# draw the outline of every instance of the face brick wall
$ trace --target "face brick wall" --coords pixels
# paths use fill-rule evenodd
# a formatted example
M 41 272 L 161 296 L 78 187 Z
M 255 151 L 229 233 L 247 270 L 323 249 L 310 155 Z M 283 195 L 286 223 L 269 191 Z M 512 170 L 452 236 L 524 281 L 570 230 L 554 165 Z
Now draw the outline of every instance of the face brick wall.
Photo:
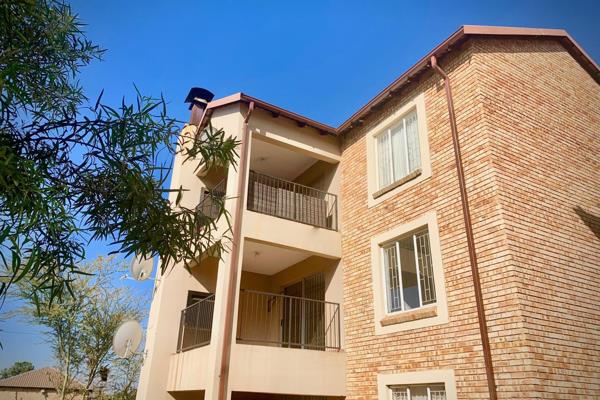
M 480 71 L 485 117 L 492 140 L 492 164 L 497 173 L 499 200 L 517 284 L 520 307 L 524 322 L 528 356 L 527 380 L 541 397 L 559 399 L 600 398 L 600 230 L 600 87 L 565 50 L 559 43 L 552 41 L 505 41 L 493 40 L 475 43 Z
M 458 127 L 460 136 L 495 369 L 500 398 L 577 398 L 577 394 L 598 394 L 599 357 L 597 332 L 600 314 L 594 288 L 599 288 L 599 233 L 592 233 L 593 215 L 600 216 L 599 141 L 600 90 L 597 84 L 557 42 L 534 40 L 520 41 L 473 39 L 440 63 L 452 80 Z M 377 373 L 454 368 L 459 398 L 488 398 L 468 256 L 443 85 L 440 78 L 428 71 L 421 79 L 366 119 L 364 124 L 344 135 L 342 162 L 342 219 L 348 399 L 375 399 Z M 432 210 L 437 211 L 449 315 L 448 324 L 379 336 L 374 334 L 370 249 L 370 238 Z M 365 133 L 420 92 L 425 94 L 432 177 L 369 209 L 367 205 Z

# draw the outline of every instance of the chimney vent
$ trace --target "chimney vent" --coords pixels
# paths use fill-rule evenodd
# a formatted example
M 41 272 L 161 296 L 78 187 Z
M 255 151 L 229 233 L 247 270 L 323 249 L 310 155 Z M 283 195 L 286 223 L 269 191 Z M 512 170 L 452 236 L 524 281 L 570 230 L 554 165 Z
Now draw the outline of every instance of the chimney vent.
M 214 94 L 208 90 L 203 88 L 193 87 L 189 92 L 185 100 L 186 103 L 190 103 L 189 109 L 191 110 L 190 124 L 199 126 L 202 121 L 207 104 L 214 98 Z

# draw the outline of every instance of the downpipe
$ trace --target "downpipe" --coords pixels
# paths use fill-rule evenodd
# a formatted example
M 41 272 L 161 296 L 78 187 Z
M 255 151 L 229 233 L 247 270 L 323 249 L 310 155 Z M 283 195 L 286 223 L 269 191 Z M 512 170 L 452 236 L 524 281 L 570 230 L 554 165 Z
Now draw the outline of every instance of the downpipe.
M 473 283 L 483 352 L 489 395 L 490 400 L 497 400 L 497 393 L 486 319 L 478 266 L 467 191 L 457 128 L 450 78 L 438 64 L 435 55 L 430 58 L 431 67 L 443 78 L 447 103 L 454 150 L 455 160 L 459 184 L 464 221 Z
M 249 127 L 249 121 L 255 106 L 255 102 L 250 102 L 247 114 L 244 119 L 243 128 L 242 145 L 240 153 L 240 164 L 238 184 L 237 188 L 238 198 L 234 218 L 232 250 L 229 279 L 225 296 L 226 300 L 225 321 L 221 361 L 219 372 L 219 377 L 218 400 L 227 400 L 227 394 L 230 365 L 234 307 L 236 291 L 242 232 L 242 220 L 245 202 L 246 192 L 246 180 L 248 169 L 248 153 L 250 136 Z

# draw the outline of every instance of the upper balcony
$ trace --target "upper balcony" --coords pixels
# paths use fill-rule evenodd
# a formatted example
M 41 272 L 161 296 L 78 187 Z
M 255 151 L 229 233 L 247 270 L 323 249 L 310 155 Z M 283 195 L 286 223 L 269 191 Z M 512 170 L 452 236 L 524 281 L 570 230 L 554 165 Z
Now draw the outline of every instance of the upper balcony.
M 248 199 L 247 206 L 249 210 L 310 225 L 326 229 L 337 230 L 338 208 L 337 195 L 287 180 L 259 173 L 255 171 L 250 171 L 248 187 Z
M 246 209 L 244 216 L 244 236 L 250 239 L 291 248 L 299 248 L 318 256 L 337 258 L 341 257 L 341 237 L 339 233 L 339 186 L 340 182 L 338 163 L 330 159 L 326 161 L 300 148 L 288 146 L 259 137 L 253 137 L 251 144 Z

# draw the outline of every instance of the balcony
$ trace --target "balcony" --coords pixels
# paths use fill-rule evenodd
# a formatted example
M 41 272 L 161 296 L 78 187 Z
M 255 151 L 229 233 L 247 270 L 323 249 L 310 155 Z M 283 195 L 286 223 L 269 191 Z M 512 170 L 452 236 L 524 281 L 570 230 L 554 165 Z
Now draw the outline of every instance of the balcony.
M 200 194 L 200 200 L 196 208 L 196 210 L 201 212 L 208 220 L 212 221 L 219 218 L 222 207 L 223 209 L 226 192 L 226 179 L 222 179 L 219 183 L 212 188 L 204 187 Z
M 253 171 L 250 171 L 248 187 L 248 210 L 331 230 L 337 230 L 337 196 L 333 194 L 300 184 Z
M 339 304 L 320 300 L 249 290 L 241 290 L 238 316 L 237 343 L 289 348 L 328 351 L 339 351 L 341 347 Z M 177 351 L 182 352 L 210 344 L 214 307 L 214 295 L 210 295 L 181 311 Z
M 338 269 L 329 260 L 311 257 L 270 276 L 243 271 L 238 305 L 236 339 L 232 349 L 230 378 L 232 392 L 256 394 L 257 398 L 269 398 L 268 394 L 274 395 L 293 394 L 304 396 L 345 396 L 345 367 L 346 357 L 343 347 L 342 307 L 338 303 L 341 299 Z M 311 266 L 324 270 L 316 273 Z
M 182 310 L 181 314 L 177 348 L 177 352 L 185 351 L 210 344 L 214 309 L 214 294 L 205 298 Z
M 340 315 L 339 304 L 320 300 L 264 292 L 252 290 L 242 290 L 240 294 L 237 335 L 237 343 L 300 349 L 328 351 L 339 351 L 341 347 L 340 342 Z

